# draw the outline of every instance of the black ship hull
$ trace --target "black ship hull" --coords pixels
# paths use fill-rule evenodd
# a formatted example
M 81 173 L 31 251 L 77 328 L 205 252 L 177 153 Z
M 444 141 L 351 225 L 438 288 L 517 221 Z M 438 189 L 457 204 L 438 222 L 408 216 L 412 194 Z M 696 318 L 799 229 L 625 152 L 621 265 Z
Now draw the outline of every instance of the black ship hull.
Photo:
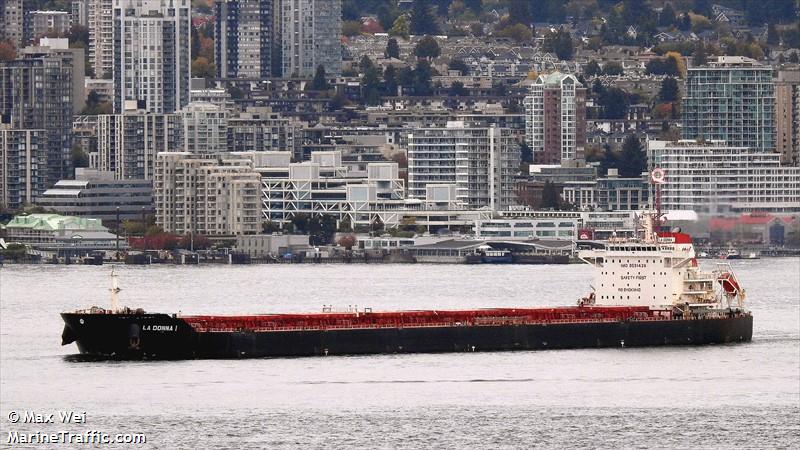
M 101 314 L 63 313 L 65 326 L 61 344 L 76 343 L 81 354 L 114 359 L 170 359 L 243 358 L 334 355 L 529 350 L 719 344 L 750 341 L 752 337 L 752 316 L 748 314 L 717 318 L 696 318 L 685 320 L 590 322 L 568 323 L 511 324 L 486 326 L 443 326 L 277 331 L 256 331 L 238 330 L 197 332 L 181 318 L 164 314 Z

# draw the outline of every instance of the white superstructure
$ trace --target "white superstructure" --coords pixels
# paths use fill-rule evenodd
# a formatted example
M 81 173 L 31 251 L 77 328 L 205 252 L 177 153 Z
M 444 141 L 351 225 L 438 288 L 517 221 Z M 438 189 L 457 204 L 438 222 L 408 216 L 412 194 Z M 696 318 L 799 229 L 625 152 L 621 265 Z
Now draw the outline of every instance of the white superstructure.
M 658 309 L 670 309 L 674 307 L 690 307 L 727 308 L 732 306 L 743 307 L 744 293 L 730 267 L 726 264 L 712 272 L 704 272 L 698 267 L 695 253 L 690 236 L 679 231 L 656 233 L 653 229 L 655 215 L 648 214 L 643 217 L 644 227 L 643 236 L 633 239 L 623 239 L 613 238 L 596 248 L 580 251 L 579 258 L 595 267 L 594 293 L 587 301 L 596 305 L 617 306 L 647 306 Z

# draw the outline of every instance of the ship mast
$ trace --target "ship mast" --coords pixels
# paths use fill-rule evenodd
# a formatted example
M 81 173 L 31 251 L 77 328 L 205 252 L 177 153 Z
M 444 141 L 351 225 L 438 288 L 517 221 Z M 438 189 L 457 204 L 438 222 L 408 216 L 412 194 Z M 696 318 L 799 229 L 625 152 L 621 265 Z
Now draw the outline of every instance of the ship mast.
M 646 239 L 653 242 L 657 241 L 657 234 L 661 229 L 661 223 L 663 214 L 662 209 L 661 195 L 662 193 L 662 185 L 666 183 L 666 174 L 663 169 L 656 167 L 650 172 L 650 181 L 655 190 L 654 197 L 654 203 L 655 211 L 649 214 L 649 219 L 647 220 Z
M 111 275 L 110 273 L 111 281 L 111 287 L 109 290 L 111 294 L 111 312 L 115 313 L 120 311 L 119 301 L 118 294 L 121 290 L 118 284 L 118 277 L 115 272 L 115 268 L 112 265 Z

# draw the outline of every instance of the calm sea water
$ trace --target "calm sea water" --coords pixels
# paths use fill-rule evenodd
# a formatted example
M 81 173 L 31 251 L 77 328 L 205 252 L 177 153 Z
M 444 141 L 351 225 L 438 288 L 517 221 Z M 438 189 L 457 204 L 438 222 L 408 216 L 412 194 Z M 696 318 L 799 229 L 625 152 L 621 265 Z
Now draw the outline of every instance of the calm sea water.
M 61 311 L 108 303 L 109 266 L 5 266 L 0 271 L 0 447 L 6 446 L 8 432 L 102 431 L 108 433 L 146 433 L 148 443 L 141 448 L 218 448 L 335 447 L 408 448 L 517 447 L 798 448 L 800 440 L 800 259 L 739 260 L 734 265 L 746 289 L 755 320 L 753 343 L 685 348 L 616 349 L 420 355 L 393 355 L 218 361 L 148 362 L 75 362 L 65 356 L 77 353 L 75 345 L 60 347 Z M 590 268 L 583 266 L 328 265 L 218 266 L 214 267 L 119 267 L 123 304 L 152 311 L 208 314 L 286 311 L 319 311 L 323 304 L 394 309 L 569 305 L 589 290 Z M 53 413 L 64 410 L 86 411 L 87 424 L 10 424 L 9 411 Z

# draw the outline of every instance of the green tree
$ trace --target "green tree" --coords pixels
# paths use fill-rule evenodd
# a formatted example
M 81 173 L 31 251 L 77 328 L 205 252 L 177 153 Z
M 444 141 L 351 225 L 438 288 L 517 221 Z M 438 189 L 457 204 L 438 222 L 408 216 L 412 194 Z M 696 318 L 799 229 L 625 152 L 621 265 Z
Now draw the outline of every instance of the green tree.
M 359 67 L 360 73 L 366 73 L 367 70 L 374 67 L 374 65 L 369 56 L 365 55 L 363 55 L 359 63 Z
M 702 41 L 699 41 L 694 51 L 692 63 L 695 67 L 707 65 L 708 59 L 705 46 Z
M 617 166 L 620 177 L 631 178 L 640 177 L 642 172 L 646 171 L 647 167 L 647 155 L 643 150 L 638 136 L 630 135 L 624 139 L 621 152 Z
M 411 34 L 418 35 L 438 35 L 440 31 L 439 26 L 434 11 L 434 6 L 430 0 L 414 0 L 411 12 L 411 24 L 410 28 Z
M 671 77 L 667 77 L 662 81 L 661 86 L 659 92 L 659 99 L 663 102 L 674 102 L 678 101 L 679 97 L 679 89 L 678 84 L 675 78 Z
M 520 157 L 522 163 L 532 164 L 534 160 L 533 156 L 533 152 L 530 146 L 523 142 L 519 144 Z
M 596 60 L 592 60 L 584 66 L 583 71 L 583 75 L 588 78 L 599 75 L 603 72 L 599 64 Z
M 622 119 L 626 116 L 629 104 L 626 93 L 619 88 L 611 87 L 613 88 L 604 89 L 599 96 L 599 104 L 602 106 L 604 119 Z
M 400 59 L 400 49 L 397 40 L 394 38 L 390 38 L 387 43 L 387 46 L 384 54 L 386 58 L 391 58 Z
M 659 25 L 665 27 L 669 27 L 675 24 L 677 21 L 674 9 L 670 3 L 667 3 L 663 8 L 659 16 Z
M 389 36 L 398 36 L 404 39 L 408 39 L 410 35 L 410 26 L 408 18 L 406 14 L 401 14 L 396 18 L 389 31 Z
M 0 249 L 0 254 L 4 257 L 12 260 L 16 262 L 19 261 L 23 261 L 27 259 L 27 248 L 24 244 L 12 243 L 7 246 L 7 249 Z
M 414 54 L 419 58 L 433 59 L 437 57 L 441 54 L 441 50 L 437 41 L 434 37 L 426 35 L 418 42 L 414 49 Z
M 363 101 L 367 105 L 377 105 L 381 103 L 380 90 L 380 70 L 373 66 L 367 69 L 364 74 L 361 81 L 361 88 Z
M 393 66 L 389 65 L 384 69 L 383 76 L 383 91 L 385 95 L 390 96 L 396 96 L 398 88 L 397 71 Z
M 420 60 L 417 65 L 412 74 L 412 79 L 411 88 L 414 96 L 429 96 L 433 93 L 431 84 L 431 80 L 434 72 L 430 64 L 425 60 Z
M 331 215 L 317 216 L 310 216 L 306 214 L 298 214 L 291 221 L 296 232 L 309 235 L 309 242 L 311 246 L 326 245 L 332 243 L 336 230 L 336 221 Z
M 495 36 L 509 38 L 519 43 L 524 42 L 528 42 L 532 40 L 533 34 L 529 26 L 521 23 L 514 23 L 516 24 L 511 24 L 495 32 Z
M 621 64 L 617 62 L 609 62 L 604 65 L 602 72 L 605 75 L 615 76 L 624 74 L 624 70 Z
M 392 3 L 389 4 L 383 3 L 377 7 L 377 16 L 382 28 L 385 30 L 389 30 L 393 25 L 400 14 L 396 4 Z
M 470 71 L 469 67 L 463 60 L 459 59 L 452 59 L 448 64 L 448 70 L 456 70 L 460 72 L 463 76 L 469 75 Z
M 561 205 L 560 195 L 557 188 L 555 184 L 548 180 L 549 181 L 545 181 L 542 192 L 542 197 L 540 207 L 543 209 L 559 210 Z
M 80 145 L 76 144 L 72 145 L 71 153 L 72 165 L 76 168 L 84 168 L 89 166 L 89 159 L 88 154 L 84 151 Z
M 552 52 L 556 54 L 560 60 L 571 60 L 574 53 L 574 45 L 570 33 L 563 29 L 558 29 L 560 30 L 550 32 L 546 35 L 543 44 L 544 51 Z
M 466 89 L 465 88 L 463 83 L 459 81 L 454 81 L 451 86 L 450 91 L 450 96 L 466 96 L 468 93 Z
M 310 88 L 313 90 L 321 91 L 330 89 L 330 86 L 328 82 L 326 77 L 326 73 L 325 69 L 323 65 L 319 65 L 316 69 Z
M 530 7 L 531 0 L 508 0 L 508 23 L 512 25 L 515 24 L 530 25 L 533 20 L 532 17 Z
M 780 37 L 778 33 L 774 23 L 769 23 L 767 30 L 767 37 L 766 41 L 768 45 L 774 46 L 780 44 Z

